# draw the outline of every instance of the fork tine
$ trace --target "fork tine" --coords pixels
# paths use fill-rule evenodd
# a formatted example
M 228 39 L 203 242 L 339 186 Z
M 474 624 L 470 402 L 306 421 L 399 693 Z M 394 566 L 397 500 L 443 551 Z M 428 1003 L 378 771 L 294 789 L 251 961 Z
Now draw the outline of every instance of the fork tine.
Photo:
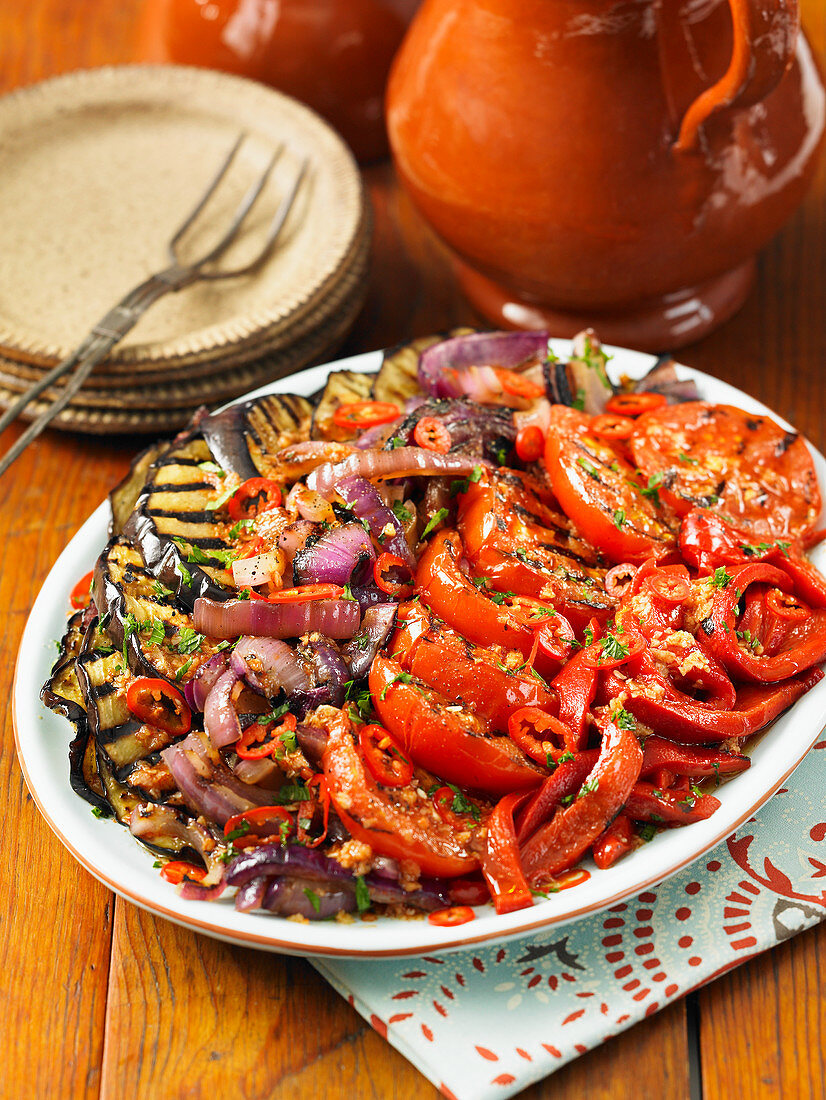
M 226 175 L 247 135 L 244 130 L 239 134 L 217 172 L 196 205 L 189 214 L 168 243 L 168 253 L 173 263 L 177 262 L 175 251 L 176 246 L 186 232 L 193 224 Z
M 257 201 L 270 177 L 274 167 L 282 154 L 285 147 L 283 143 L 277 147 L 260 177 L 251 186 L 240 203 L 225 233 L 214 247 L 205 255 L 192 263 L 192 267 L 197 270 L 222 254 L 234 239 L 241 225 Z
M 201 272 L 200 277 L 206 279 L 212 279 L 231 278 L 246 274 L 263 261 L 276 241 L 282 229 L 293 206 L 299 190 L 309 167 L 309 161 L 305 158 L 301 163 L 295 178 L 280 204 L 272 220 L 265 240 L 257 255 L 244 266 L 232 269 L 209 273 Z

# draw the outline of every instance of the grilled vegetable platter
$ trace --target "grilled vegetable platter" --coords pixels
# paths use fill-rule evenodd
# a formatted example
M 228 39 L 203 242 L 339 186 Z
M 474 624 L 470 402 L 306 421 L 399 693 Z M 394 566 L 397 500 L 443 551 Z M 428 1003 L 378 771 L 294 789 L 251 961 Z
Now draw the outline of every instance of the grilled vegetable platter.
M 483 918 L 522 928 L 513 918 L 580 892 L 609 905 L 623 860 L 636 861 L 635 888 L 647 881 L 640 850 L 664 851 L 663 840 L 698 830 L 698 848 L 680 842 L 678 858 L 705 850 L 739 820 L 728 808 L 713 822 L 724 800 L 757 759 L 762 779 L 744 792 L 749 813 L 792 768 L 819 731 L 764 751 L 760 733 L 819 683 L 826 650 L 826 582 L 805 552 L 818 541 L 821 503 L 814 460 L 805 440 L 764 414 L 706 400 L 691 374 L 662 359 L 640 378 L 625 377 L 589 331 L 564 346 L 542 334 L 464 332 L 409 343 L 384 354 L 377 372 L 335 368 L 314 396 L 273 392 L 197 418 L 173 440 L 146 450 L 111 496 L 110 539 L 70 593 L 72 612 L 41 699 L 70 722 L 69 782 L 97 818 L 112 817 L 141 843 L 175 906 L 211 902 L 266 923 L 274 914 L 301 924 L 371 922 L 380 917 L 420 918 L 447 929 Z M 662 859 L 651 859 L 651 880 L 663 877 Z

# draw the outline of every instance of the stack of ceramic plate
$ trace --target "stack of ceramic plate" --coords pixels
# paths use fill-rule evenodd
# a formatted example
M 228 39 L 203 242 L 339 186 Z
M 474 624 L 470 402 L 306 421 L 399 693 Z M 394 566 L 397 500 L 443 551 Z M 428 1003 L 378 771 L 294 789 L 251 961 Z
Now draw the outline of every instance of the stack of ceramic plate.
M 129 289 L 168 263 L 167 242 L 206 187 L 241 131 L 247 135 L 229 174 L 180 250 L 183 259 L 194 258 L 223 231 L 236 204 L 279 145 L 284 149 L 244 232 L 221 263 L 236 267 L 256 251 L 275 209 L 306 158 L 309 169 L 275 248 L 255 272 L 242 278 L 196 284 L 157 302 L 100 366 L 56 421 L 54 426 L 99 433 L 173 429 L 202 404 L 212 405 L 316 361 L 340 344 L 364 301 L 371 227 L 369 209 L 357 167 L 342 140 L 315 113 L 280 93 L 235 77 L 194 68 L 130 66 L 78 72 L 21 90 L 0 100 L 0 144 L 4 154 L 0 179 L 0 405 L 6 405 L 64 357 Z M 48 407 L 59 387 L 28 408 L 30 418 Z

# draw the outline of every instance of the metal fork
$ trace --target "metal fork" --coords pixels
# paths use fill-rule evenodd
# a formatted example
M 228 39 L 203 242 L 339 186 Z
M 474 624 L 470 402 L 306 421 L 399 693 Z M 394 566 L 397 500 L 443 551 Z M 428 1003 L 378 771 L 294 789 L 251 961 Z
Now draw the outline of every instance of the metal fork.
M 217 189 L 229 170 L 247 135 L 241 132 L 202 196 L 168 243 L 169 266 L 148 278 L 132 290 L 95 325 L 74 352 L 28 389 L 0 418 L 0 432 L 10 425 L 29 403 L 75 367 L 75 372 L 49 409 L 34 421 L 0 460 L 0 476 L 46 427 L 80 389 L 94 368 L 133 327 L 150 306 L 160 298 L 198 281 L 234 278 L 250 273 L 266 258 L 276 241 L 294 203 L 308 167 L 308 161 L 304 159 L 279 205 L 260 249 L 247 264 L 228 270 L 204 270 L 207 266 L 222 256 L 238 236 L 243 223 L 256 203 L 284 149 L 284 144 L 277 147 L 262 174 L 250 187 L 236 209 L 224 234 L 215 246 L 194 262 L 184 263 L 178 259 L 176 249 Z

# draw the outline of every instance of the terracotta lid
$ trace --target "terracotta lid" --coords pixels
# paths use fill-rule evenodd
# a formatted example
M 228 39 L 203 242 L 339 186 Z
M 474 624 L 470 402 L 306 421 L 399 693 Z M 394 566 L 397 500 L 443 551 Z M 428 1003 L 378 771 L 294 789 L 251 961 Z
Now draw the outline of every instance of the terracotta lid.
M 352 296 L 353 271 L 362 272 L 368 232 L 364 190 L 353 157 L 336 133 L 308 108 L 277 92 L 247 80 L 202 69 L 167 66 L 126 66 L 80 71 L 17 91 L 0 99 L 0 146 L 3 150 L 0 197 L 0 350 L 6 361 L 42 366 L 61 360 L 127 290 L 167 263 L 166 242 L 208 183 L 240 130 L 249 135 L 225 189 L 209 208 L 218 227 L 279 143 L 286 144 L 254 223 L 261 232 L 303 157 L 312 167 L 275 252 L 253 275 L 237 280 L 192 286 L 157 303 L 94 374 L 90 389 L 152 381 L 180 370 L 183 385 L 188 371 L 222 375 L 233 365 L 304 340 L 313 325 L 327 327 Z M 243 259 L 243 240 L 228 259 Z

